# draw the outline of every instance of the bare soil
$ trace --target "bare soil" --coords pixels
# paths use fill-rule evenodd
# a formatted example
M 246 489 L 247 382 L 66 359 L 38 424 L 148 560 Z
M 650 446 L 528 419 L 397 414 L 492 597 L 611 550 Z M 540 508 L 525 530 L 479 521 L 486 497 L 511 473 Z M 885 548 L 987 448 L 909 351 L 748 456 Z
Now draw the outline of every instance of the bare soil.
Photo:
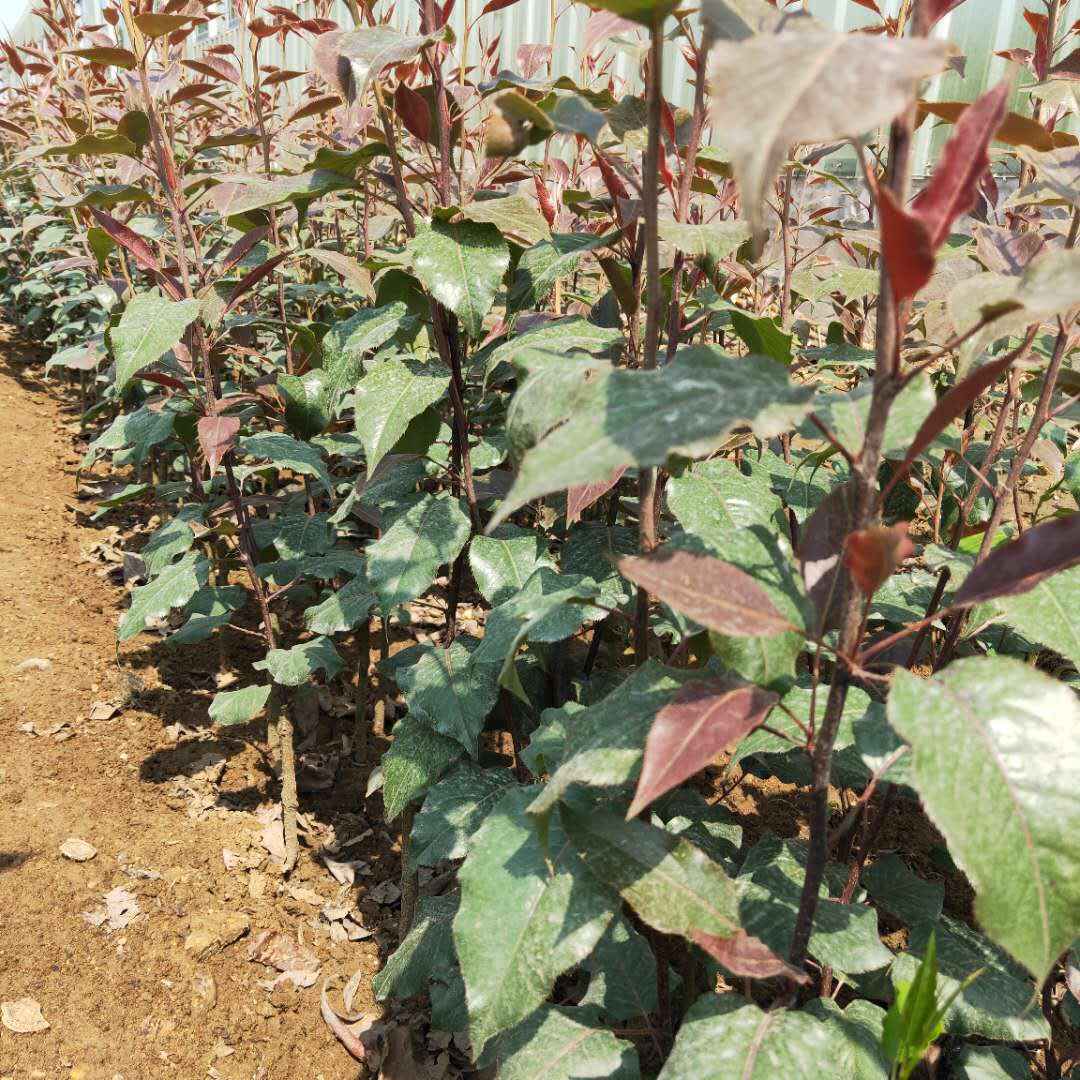
M 365 803 L 366 773 L 342 758 L 333 789 L 303 796 L 302 811 L 309 826 L 301 865 L 285 883 L 259 839 L 278 788 L 256 731 L 228 737 L 208 726 L 207 709 L 222 661 L 234 672 L 247 662 L 244 638 L 182 649 L 164 649 L 153 634 L 142 634 L 117 652 L 115 627 L 127 597 L 90 549 L 109 536 L 110 518 L 91 526 L 76 493 L 75 400 L 42 381 L 27 352 L 10 340 L 0 342 L 0 766 L 0 1002 L 30 997 L 39 1002 L 49 1030 L 18 1035 L 0 1026 L 0 1079 L 140 1080 L 152 1077 L 239 1080 L 338 1080 L 362 1074 L 319 1017 L 319 993 L 323 978 L 363 972 L 354 1006 L 377 1016 L 369 981 L 394 941 L 394 889 L 398 857 L 377 805 Z M 307 990 L 288 985 L 268 991 L 257 984 L 277 974 L 247 956 L 252 937 L 267 929 L 283 931 L 313 949 L 323 964 L 319 981 Z M 202 961 L 184 946 L 195 919 L 243 914 L 251 921 L 247 936 Z M 142 914 L 123 929 L 96 928 L 85 919 L 116 886 L 132 892 Z M 337 883 L 317 856 L 321 846 L 361 838 L 338 857 L 364 860 L 354 887 Z M 351 908 L 355 919 L 375 933 L 365 940 L 334 942 L 318 901 Z M 87 840 L 98 852 L 86 863 L 66 859 L 59 848 L 70 836 Z M 339 736 L 331 702 L 308 743 Z M 95 702 L 122 703 L 115 717 L 91 720 Z M 50 661 L 49 670 L 16 670 L 28 658 Z

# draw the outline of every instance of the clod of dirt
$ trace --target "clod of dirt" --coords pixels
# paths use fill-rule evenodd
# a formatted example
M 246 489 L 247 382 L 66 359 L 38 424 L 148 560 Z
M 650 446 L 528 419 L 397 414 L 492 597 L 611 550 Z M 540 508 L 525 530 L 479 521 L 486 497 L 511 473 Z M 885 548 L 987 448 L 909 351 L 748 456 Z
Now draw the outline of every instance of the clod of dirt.
M 83 912 L 83 918 L 96 928 L 103 928 L 109 931 L 124 929 L 142 914 L 135 895 L 125 889 L 118 887 L 103 895 L 104 905 L 92 912 Z
M 98 850 L 88 842 L 80 838 L 71 837 L 64 841 L 60 848 L 60 852 L 66 858 L 78 862 L 85 862 L 94 858 Z
M 50 1026 L 43 1016 L 40 1004 L 32 998 L 26 997 L 11 1001 L 0 1002 L 0 1020 L 5 1028 L 16 1033 L 35 1033 L 47 1030 Z
M 250 929 L 250 919 L 245 913 L 220 910 L 207 912 L 192 916 L 189 931 L 184 943 L 185 950 L 194 953 L 196 960 L 204 960 L 219 952 L 245 935 Z
M 52 661 L 44 658 L 34 657 L 30 657 L 22 661 L 15 665 L 15 671 L 19 672 L 32 671 L 37 671 L 46 672 L 51 671 L 53 666 Z
M 249 959 L 273 968 L 282 973 L 276 979 L 259 983 L 264 989 L 271 990 L 283 982 L 290 982 L 301 988 L 311 987 L 317 980 L 321 965 L 318 955 L 283 932 L 275 930 L 266 930 L 259 934 L 252 942 L 249 948 Z

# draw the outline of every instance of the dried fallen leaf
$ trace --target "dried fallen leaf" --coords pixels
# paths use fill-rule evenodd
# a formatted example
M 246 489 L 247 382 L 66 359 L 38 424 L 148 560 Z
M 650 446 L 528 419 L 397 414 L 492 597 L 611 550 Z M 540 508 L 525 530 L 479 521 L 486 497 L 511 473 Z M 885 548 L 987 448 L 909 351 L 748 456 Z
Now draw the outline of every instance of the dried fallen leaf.
M 83 918 L 93 926 L 111 931 L 125 928 L 142 914 L 135 895 L 125 889 L 118 887 L 105 894 L 103 906 L 92 912 L 82 912 Z
M 389 905 L 397 902 L 401 895 L 401 890 L 394 882 L 388 879 L 376 885 L 368 891 L 366 898 L 382 905 Z
M 101 700 L 92 703 L 89 708 L 87 718 L 92 721 L 103 721 L 111 719 L 120 712 L 120 706 L 109 701 Z
M 273 980 L 259 984 L 268 990 L 283 982 L 291 982 L 298 987 L 309 987 L 317 981 L 321 965 L 318 955 L 283 932 L 275 930 L 266 930 L 259 934 L 252 942 L 249 948 L 249 959 L 273 968 L 283 973 Z
M 47 1030 L 50 1026 L 43 1016 L 40 1004 L 32 998 L 26 997 L 11 1001 L 0 1002 L 0 1018 L 5 1028 L 16 1033 L 34 1033 Z
M 355 882 L 356 874 L 365 864 L 360 860 L 336 860 L 323 854 L 322 859 L 330 873 L 339 884 L 352 886 Z
M 78 862 L 85 862 L 95 857 L 97 849 L 88 842 L 80 838 L 72 837 L 64 841 L 60 848 L 61 854 L 68 859 Z

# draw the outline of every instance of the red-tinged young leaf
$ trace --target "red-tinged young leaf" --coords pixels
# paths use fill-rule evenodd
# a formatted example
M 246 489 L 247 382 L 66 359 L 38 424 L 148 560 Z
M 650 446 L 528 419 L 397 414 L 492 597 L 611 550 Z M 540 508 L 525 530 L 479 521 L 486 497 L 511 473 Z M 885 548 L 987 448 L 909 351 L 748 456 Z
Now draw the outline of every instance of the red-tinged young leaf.
M 604 154 L 598 151 L 595 154 L 596 161 L 609 194 L 614 202 L 617 210 L 620 199 L 629 199 L 630 193 L 621 177 Z
M 696 944 L 720 963 L 732 974 L 738 977 L 753 979 L 765 979 L 783 976 L 799 984 L 807 984 L 811 981 L 806 973 L 790 966 L 772 952 L 761 940 L 742 931 L 729 936 L 721 936 L 695 930 L 691 938 Z
M 594 484 L 581 486 L 569 489 L 567 493 L 567 527 L 571 526 L 580 519 L 583 512 L 617 484 L 626 470 L 626 466 L 620 466 L 607 480 Z
M 302 76 L 305 72 L 290 70 L 277 70 L 265 76 L 262 80 L 262 85 L 265 87 L 277 85 Z
M 978 183 L 990 166 L 988 151 L 990 142 L 1005 119 L 1011 83 L 1008 78 L 970 105 L 956 124 L 952 135 L 943 150 L 930 182 L 913 202 L 913 212 L 925 222 L 935 251 L 946 240 L 953 222 L 977 203 Z
M 890 190 L 879 187 L 877 194 L 880 212 L 883 253 L 894 295 L 899 302 L 913 297 L 928 283 L 934 271 L 936 251 L 947 238 L 953 221 L 977 203 L 979 182 L 989 168 L 988 145 L 1004 121 L 1010 82 L 1005 79 L 964 111 L 958 120 L 930 182 L 908 209 L 901 207 Z
M 551 193 L 539 172 L 533 174 L 535 190 L 540 208 L 549 227 L 554 227 L 557 215 L 557 209 Z
M 8 58 L 10 64 L 14 72 L 20 77 L 25 74 L 26 68 L 24 63 L 16 48 L 10 42 L 0 42 Z
M 428 101 L 420 94 L 403 83 L 399 83 L 394 95 L 394 108 L 406 129 L 422 142 L 430 142 L 432 130 L 432 117 Z
M 223 275 L 227 273 L 243 259 L 248 253 L 268 236 L 270 231 L 270 226 L 261 226 L 249 230 L 236 242 L 223 258 L 219 271 Z
M 984 365 L 952 387 L 940 398 L 917 432 L 902 462 L 894 472 L 882 495 L 882 501 L 897 483 L 903 478 L 914 461 L 954 419 L 963 415 L 967 408 L 999 378 L 1016 361 L 1016 352 L 1012 351 L 995 361 Z
M 209 78 L 216 79 L 222 79 L 235 85 L 241 85 L 242 79 L 239 70 L 231 62 L 209 54 L 199 59 L 185 59 L 180 62 L 191 69 Z
M 871 11 L 880 16 L 881 12 L 875 0 L 853 0 L 854 3 Z
M 68 50 L 69 55 L 77 56 L 88 61 L 92 64 L 102 66 L 113 66 L 128 70 L 134 68 L 138 62 L 134 53 L 125 48 L 106 46 L 98 46 L 91 48 Z
M 288 253 L 281 253 L 268 260 L 245 275 L 235 287 L 229 297 L 226 305 L 225 314 L 231 312 L 237 303 L 259 282 L 271 273 L 282 262 L 289 257 Z
M 181 391 L 185 390 L 184 384 L 179 380 L 174 377 L 158 372 L 153 372 L 141 371 L 138 376 L 140 380 L 153 382 L 170 389 Z
M 1030 117 L 1016 112 L 1007 112 L 1003 121 L 993 135 L 993 141 L 1012 146 L 1026 146 L 1041 152 L 1047 152 L 1060 145 L 1076 145 L 1077 137 L 1065 132 L 1055 134 Z M 921 101 L 917 103 L 918 122 L 920 126 L 927 116 L 934 116 L 952 123 L 957 123 L 971 104 L 964 102 L 937 102 Z
M 200 447 L 210 468 L 210 475 L 213 476 L 225 455 L 232 449 L 241 425 L 238 417 L 208 416 L 200 419 L 197 425 L 197 432 Z
M 171 104 L 177 104 L 200 97 L 210 92 L 214 91 L 218 87 L 213 83 L 203 82 L 189 84 L 181 88 L 171 97 Z
M 701 553 L 669 548 L 641 556 L 622 556 L 615 561 L 619 571 L 628 579 L 706 628 L 735 637 L 767 637 L 796 629 L 778 610 L 762 589 L 743 571 L 715 557 Z
M 627 818 L 635 817 L 656 799 L 698 772 L 715 759 L 718 754 L 732 747 L 762 723 L 779 699 L 777 695 L 751 684 L 729 679 L 712 679 L 687 684 L 656 716 L 647 738 L 641 772 L 633 801 L 627 812 Z
M 965 0 L 923 0 L 925 21 L 927 29 L 931 28 L 942 18 L 961 4 Z
M 182 299 L 183 292 L 178 282 L 162 270 L 148 242 L 128 227 L 97 207 L 86 207 L 97 224 L 118 244 L 128 251 L 143 268 L 152 274 L 173 299 Z
M 1019 595 L 1029 591 L 1050 576 L 1080 563 L 1080 512 L 1064 518 L 1055 519 L 1029 529 L 1019 539 L 995 548 L 986 559 L 972 570 L 954 597 L 955 604 L 972 605 L 996 598 Z
M 340 100 L 336 94 L 319 96 L 305 103 L 292 112 L 285 120 L 285 125 L 310 117 L 321 115 L 332 110 L 338 106 Z
M 913 553 L 913 545 L 907 534 L 909 522 L 899 522 L 892 526 L 876 526 L 852 532 L 848 537 L 845 549 L 844 562 L 859 589 L 867 596 L 872 596 L 896 570 L 903 561 Z

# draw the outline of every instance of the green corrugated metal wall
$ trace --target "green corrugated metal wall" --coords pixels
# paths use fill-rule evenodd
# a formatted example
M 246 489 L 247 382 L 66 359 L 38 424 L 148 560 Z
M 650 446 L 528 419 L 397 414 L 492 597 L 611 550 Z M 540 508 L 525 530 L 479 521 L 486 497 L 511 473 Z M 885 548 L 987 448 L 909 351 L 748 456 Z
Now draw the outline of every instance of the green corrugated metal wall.
M 1032 47 L 1033 35 L 1023 18 L 1023 0 L 967 0 L 938 24 L 934 35 L 953 40 L 968 59 L 965 76 L 950 72 L 933 81 L 926 94 L 933 100 L 972 99 L 1005 74 L 1009 64 L 994 53 L 1009 47 Z M 552 18 L 556 24 L 554 58 L 555 74 L 579 75 L 589 8 L 569 0 L 520 0 L 513 7 L 482 17 L 469 43 L 470 60 L 477 59 L 477 31 L 487 43 L 501 33 L 499 53 L 501 67 L 516 68 L 517 49 L 524 44 L 549 42 Z M 804 0 L 814 17 L 838 29 L 851 29 L 875 23 L 872 13 L 850 0 Z M 677 44 L 670 45 L 665 62 L 665 90 L 671 102 L 686 106 L 692 101 L 691 74 Z M 294 69 L 308 67 L 311 45 L 291 35 L 283 54 L 273 42 L 263 48 L 266 61 Z M 917 140 L 915 170 L 920 174 L 927 172 L 943 139 L 947 136 L 947 129 L 924 124 Z M 601 46 L 614 60 L 613 71 L 634 86 L 637 80 L 638 60 L 632 47 L 615 42 Z M 191 38 L 189 51 L 194 54 L 210 43 L 230 41 L 242 56 L 239 27 L 226 28 L 224 20 L 218 20 L 205 43 Z M 392 22 L 402 29 L 416 30 L 418 19 L 415 0 L 395 0 Z M 452 21 L 462 49 L 462 33 L 467 20 L 473 18 L 485 0 L 457 0 Z M 1068 0 L 1062 7 L 1062 26 L 1080 17 L 1080 0 Z M 14 36 L 27 41 L 35 36 L 32 15 L 19 23 Z M 343 28 L 352 25 L 346 4 L 338 0 L 332 15 Z M 83 0 L 86 17 L 93 21 L 100 0 Z M 1014 105 L 1027 112 L 1027 100 L 1018 84 Z M 297 0 L 296 7 L 304 15 L 314 11 L 310 0 Z M 881 0 L 882 8 L 895 11 L 901 0 Z M 378 0 L 380 10 L 386 10 L 387 0 Z

